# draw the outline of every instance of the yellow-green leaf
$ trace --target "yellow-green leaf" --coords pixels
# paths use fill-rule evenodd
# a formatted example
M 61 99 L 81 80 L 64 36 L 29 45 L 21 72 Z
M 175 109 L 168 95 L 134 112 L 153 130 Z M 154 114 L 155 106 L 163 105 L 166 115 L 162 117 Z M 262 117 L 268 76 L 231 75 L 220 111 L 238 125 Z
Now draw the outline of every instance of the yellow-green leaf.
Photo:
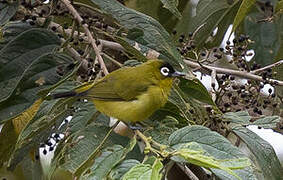
M 232 32 L 236 31 L 235 30 L 239 25 L 245 17 L 248 12 L 253 5 L 256 1 L 257 0 L 243 0 L 240 6 L 240 8 L 239 8 L 233 23 L 233 28 Z

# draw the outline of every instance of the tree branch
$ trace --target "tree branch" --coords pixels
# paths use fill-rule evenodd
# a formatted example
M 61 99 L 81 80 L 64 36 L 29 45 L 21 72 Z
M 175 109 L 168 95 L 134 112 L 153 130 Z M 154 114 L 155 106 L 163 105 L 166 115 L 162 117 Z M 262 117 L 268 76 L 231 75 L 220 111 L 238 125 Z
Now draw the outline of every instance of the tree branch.
M 279 61 L 272 64 L 266 66 L 262 68 L 258 69 L 255 70 L 250 72 L 250 73 L 255 74 L 259 72 L 263 71 L 267 69 L 269 69 L 273 67 L 278 66 L 282 64 L 283 64 L 283 60 L 279 60 Z
M 199 180 L 199 179 L 186 165 L 182 165 L 178 163 L 176 163 L 183 172 L 192 180 Z
M 202 65 L 203 67 L 211 70 L 215 70 L 217 72 L 215 73 L 220 73 L 232 75 L 248 79 L 251 79 L 257 81 L 261 81 L 261 82 L 265 81 L 262 77 L 254 74 L 243 71 L 239 71 L 230 69 L 221 68 L 219 67 L 215 67 L 207 65 Z M 193 68 L 202 68 L 199 64 L 188 60 L 184 60 L 185 63 L 189 66 Z M 283 86 L 283 81 L 281 81 L 273 79 L 268 79 L 269 82 L 282 86 Z
M 83 23 L 83 19 L 82 18 L 76 10 L 72 5 L 69 0 L 60 0 L 62 1 L 73 16 L 82 26 L 88 38 L 88 41 L 91 45 L 94 50 L 95 53 L 98 59 L 98 61 L 105 75 L 109 73 L 104 62 L 102 56 L 101 58 L 100 52 L 95 42 L 95 39 L 93 38 L 91 33 L 89 29 L 88 30 L 88 25 Z

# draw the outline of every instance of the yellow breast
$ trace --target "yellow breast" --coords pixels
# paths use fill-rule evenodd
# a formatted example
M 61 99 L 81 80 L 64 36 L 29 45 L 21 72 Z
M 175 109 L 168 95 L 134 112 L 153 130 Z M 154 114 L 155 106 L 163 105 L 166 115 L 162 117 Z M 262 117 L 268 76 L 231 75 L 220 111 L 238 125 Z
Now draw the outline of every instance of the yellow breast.
M 135 100 L 127 101 L 108 101 L 96 100 L 92 100 L 99 111 L 107 115 L 118 119 L 127 122 L 135 122 L 142 121 L 146 119 L 151 116 L 154 112 L 163 106 L 164 106 L 167 101 L 171 86 L 168 88 L 170 89 L 166 88 L 165 89 L 158 86 L 150 86 L 146 92 L 138 96 Z

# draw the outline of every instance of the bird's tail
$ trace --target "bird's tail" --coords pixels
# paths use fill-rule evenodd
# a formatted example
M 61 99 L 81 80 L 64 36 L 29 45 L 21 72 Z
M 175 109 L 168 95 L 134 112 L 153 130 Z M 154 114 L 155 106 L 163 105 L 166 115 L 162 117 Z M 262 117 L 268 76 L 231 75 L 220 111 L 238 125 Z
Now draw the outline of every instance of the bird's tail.
M 52 94 L 52 93 L 47 95 L 45 99 L 48 100 L 62 98 L 73 97 L 82 95 L 80 94 L 82 93 L 78 93 L 74 91 L 67 91 L 69 92 L 64 92 L 56 93 Z
M 85 96 L 90 88 L 93 87 L 94 83 L 84 83 L 84 84 L 78 87 L 73 90 L 64 92 L 54 93 L 48 94 L 45 99 L 49 100 L 54 99 L 62 98 L 73 97 L 78 97 Z

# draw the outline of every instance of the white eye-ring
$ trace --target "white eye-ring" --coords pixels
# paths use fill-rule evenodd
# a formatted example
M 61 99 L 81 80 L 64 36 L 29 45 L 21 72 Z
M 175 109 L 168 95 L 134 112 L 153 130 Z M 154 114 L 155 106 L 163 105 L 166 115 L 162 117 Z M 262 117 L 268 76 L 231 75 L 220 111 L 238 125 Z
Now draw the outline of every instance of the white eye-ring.
M 167 76 L 169 75 L 170 70 L 166 67 L 162 67 L 160 71 L 162 75 Z

